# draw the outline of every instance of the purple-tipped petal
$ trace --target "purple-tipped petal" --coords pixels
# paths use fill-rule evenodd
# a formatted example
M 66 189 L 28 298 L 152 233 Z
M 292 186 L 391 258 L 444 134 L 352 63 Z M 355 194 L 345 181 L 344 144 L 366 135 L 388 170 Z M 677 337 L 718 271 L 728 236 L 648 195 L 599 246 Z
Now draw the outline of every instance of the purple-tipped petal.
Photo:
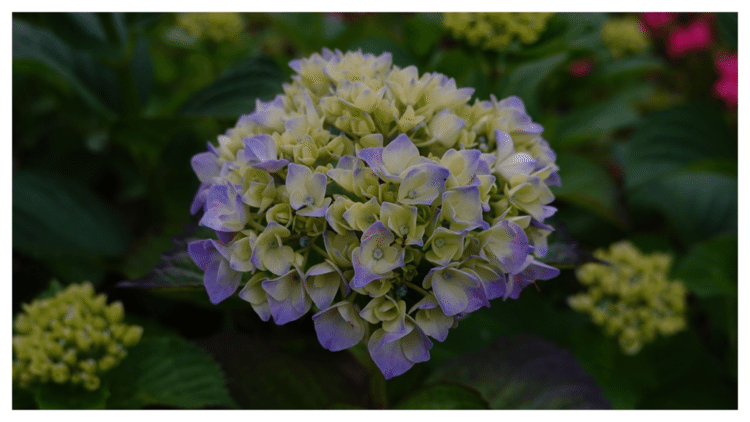
M 396 336 L 392 333 L 387 333 L 382 329 L 375 330 L 368 343 L 368 349 L 373 360 L 381 371 L 387 380 L 406 372 L 416 363 L 429 360 L 429 351 L 433 344 L 409 317 L 408 329 Z
M 350 283 L 351 288 L 355 289 L 359 289 L 364 287 L 372 281 L 383 278 L 385 278 L 391 274 L 379 274 L 374 272 L 367 267 L 362 265 L 356 250 L 352 254 L 352 263 L 354 268 L 355 274 Z
M 311 305 L 311 301 L 304 288 L 302 279 L 295 268 L 282 276 L 272 280 L 267 280 L 262 282 L 262 288 L 267 292 L 270 311 L 274 321 L 278 325 L 282 325 L 300 318 L 309 311 Z
M 365 326 L 355 306 L 351 303 L 347 301 L 342 301 L 312 316 L 317 336 L 319 341 L 323 347 L 331 351 L 338 351 L 347 349 L 359 343 L 363 338 L 365 331 Z
M 235 292 L 239 285 L 242 274 L 231 269 L 228 260 L 217 250 L 215 241 L 208 239 L 189 243 L 188 248 L 188 252 L 191 258 L 204 272 L 204 284 L 210 300 L 212 304 L 217 304 L 229 297 Z
M 191 205 L 190 211 L 191 215 L 194 215 L 204 207 L 209 189 L 212 185 L 208 183 L 202 183 L 199 188 L 197 192 Z
M 220 168 L 217 161 L 218 157 L 217 155 L 211 152 L 205 152 L 203 153 L 199 153 L 192 157 L 191 161 L 191 165 L 199 180 L 203 183 L 211 183 L 214 179 L 220 175 Z
M 214 185 L 209 188 L 206 199 L 205 212 L 199 223 L 216 231 L 235 232 L 244 229 L 249 218 L 249 214 L 240 196 L 231 185 Z

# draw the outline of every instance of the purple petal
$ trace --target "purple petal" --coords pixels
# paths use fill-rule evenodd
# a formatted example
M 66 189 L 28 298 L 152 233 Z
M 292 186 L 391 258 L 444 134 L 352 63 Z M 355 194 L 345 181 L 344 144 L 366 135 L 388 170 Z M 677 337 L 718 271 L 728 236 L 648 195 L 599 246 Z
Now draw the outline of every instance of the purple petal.
M 331 351 L 338 351 L 347 349 L 357 344 L 362 340 L 365 330 L 364 324 L 353 305 L 347 301 L 342 301 L 312 316 L 317 336 L 322 346 Z
M 269 305 L 270 311 L 274 321 L 278 325 L 282 325 L 300 318 L 309 311 L 311 305 L 311 301 L 304 288 L 302 279 L 295 268 L 284 275 L 276 279 L 268 280 L 262 282 L 262 287 L 268 294 L 267 300 Z
M 199 180 L 203 183 L 210 183 L 212 180 L 220 175 L 220 168 L 217 161 L 218 157 L 217 155 L 211 152 L 203 152 L 205 153 L 200 153 L 192 157 L 191 161 L 191 165 Z
M 373 360 L 381 371 L 386 379 L 389 379 L 404 373 L 416 363 L 425 361 L 429 359 L 429 350 L 432 346 L 432 343 L 416 325 L 413 321 L 408 324 L 409 330 L 405 330 L 404 333 L 400 333 L 398 338 L 394 338 L 393 334 L 386 333 L 382 328 L 375 331 L 372 335 L 368 343 L 368 349 Z
M 241 273 L 235 271 L 230 268 L 229 263 L 221 254 L 217 249 L 215 241 L 209 239 L 205 240 L 191 242 L 188 246 L 188 252 L 192 260 L 204 271 L 204 284 L 210 300 L 212 304 L 217 304 L 229 297 L 235 292 L 239 285 L 241 277 Z
M 200 211 L 204 207 L 209 189 L 212 185 L 208 183 L 202 183 L 199 188 L 197 192 L 191 205 L 190 212 L 193 215 Z
M 358 254 L 353 251 L 352 256 L 352 261 L 355 273 L 355 274 L 350 283 L 351 288 L 358 289 L 363 288 L 372 281 L 390 276 L 390 274 L 378 274 L 361 264 Z

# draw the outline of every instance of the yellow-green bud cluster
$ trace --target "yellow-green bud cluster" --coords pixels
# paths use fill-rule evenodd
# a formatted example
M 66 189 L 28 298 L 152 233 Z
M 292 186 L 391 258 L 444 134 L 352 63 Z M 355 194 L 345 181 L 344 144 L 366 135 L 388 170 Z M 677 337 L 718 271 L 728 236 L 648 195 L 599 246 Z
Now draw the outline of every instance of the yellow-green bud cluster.
M 576 276 L 582 284 L 588 287 L 587 291 L 568 298 L 568 303 L 574 310 L 589 314 L 595 323 L 603 326 L 607 335 L 617 337 L 622 350 L 628 354 L 637 354 L 643 345 L 655 339 L 658 334 L 665 336 L 671 335 L 685 328 L 686 290 L 682 282 L 669 280 L 668 275 L 672 260 L 670 256 L 664 253 L 642 254 L 629 242 L 623 241 L 610 246 L 609 251 L 599 250 L 593 253 L 595 257 L 611 264 L 587 263 L 577 269 Z
M 177 25 L 188 32 L 194 39 L 210 39 L 215 41 L 232 40 L 238 37 L 244 29 L 244 22 L 239 13 L 185 13 L 177 15 Z
M 602 25 L 601 32 L 601 37 L 614 56 L 618 57 L 637 54 L 649 48 L 649 41 L 646 35 L 646 30 L 635 16 L 626 16 L 621 18 L 612 18 L 608 20 Z
M 535 42 L 546 27 L 548 21 L 554 13 L 445 13 L 444 18 L 444 25 L 458 38 L 464 38 L 471 44 L 489 50 L 498 50 L 506 48 L 515 37 L 525 44 L 530 44 Z
M 13 380 L 25 388 L 37 383 L 78 384 L 92 391 L 99 388 L 101 375 L 117 365 L 127 354 L 126 349 L 135 345 L 140 339 L 143 331 L 142 327 L 122 323 L 124 316 L 123 306 L 119 301 L 108 305 L 106 295 L 100 294 L 95 296 L 94 287 L 89 283 L 70 286 L 53 297 L 23 305 L 23 311 L 14 319 L 13 353 Z

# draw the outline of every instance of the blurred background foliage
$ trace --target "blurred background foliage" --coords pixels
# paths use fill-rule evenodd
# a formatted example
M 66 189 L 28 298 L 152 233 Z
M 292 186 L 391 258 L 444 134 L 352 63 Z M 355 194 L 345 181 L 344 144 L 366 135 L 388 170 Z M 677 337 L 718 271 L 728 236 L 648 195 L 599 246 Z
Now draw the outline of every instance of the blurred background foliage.
M 327 49 L 391 52 L 395 66 L 416 65 L 421 73 L 438 71 L 456 79 L 458 87 L 476 87 L 475 98 L 519 96 L 557 154 L 563 186 L 557 187 L 550 252 L 544 261 L 564 269 L 558 278 L 526 290 L 518 301 L 497 301 L 462 321 L 445 342 L 435 344 L 429 361 L 388 382 L 388 406 L 404 408 L 561 408 L 572 407 L 737 409 L 737 212 L 736 13 L 670 14 L 667 24 L 651 25 L 643 14 L 559 13 L 550 16 L 534 41 L 514 37 L 503 49 L 487 49 L 448 29 L 439 13 L 259 13 L 192 15 L 139 13 L 14 13 L 13 18 L 13 314 L 49 289 L 53 277 L 64 285 L 89 280 L 111 298 L 123 301 L 129 320 L 145 327 L 143 344 L 115 371 L 108 394 L 77 402 L 79 407 L 139 408 L 143 407 L 370 408 L 365 369 L 350 354 L 322 350 L 307 319 L 279 327 L 261 322 L 246 303 L 234 297 L 215 307 L 208 303 L 200 272 L 187 257 L 185 243 L 202 235 L 188 209 L 199 184 L 188 161 L 256 105 L 255 99 L 272 99 L 292 73 L 287 61 Z M 682 280 L 688 290 L 687 330 L 656 340 L 634 356 L 628 356 L 585 315 L 570 310 L 565 298 L 582 291 L 573 269 L 592 258 L 591 251 L 627 238 L 645 253 L 660 251 L 673 255 L 672 278 Z M 62 407 L 59 392 L 31 395 L 14 387 L 14 408 Z M 718 59 L 734 54 L 734 102 L 717 85 L 726 75 Z M 708 37 L 676 51 L 675 37 L 699 24 L 708 29 Z M 477 362 L 489 362 L 493 376 L 470 374 Z M 564 368 L 556 379 L 545 377 L 538 368 Z M 639 23 L 635 32 L 624 29 L 623 19 Z M 201 373 L 206 381 L 186 382 Z M 506 385 L 501 395 L 491 383 Z M 456 371 L 464 361 L 471 372 Z M 142 374 L 125 383 L 128 374 Z

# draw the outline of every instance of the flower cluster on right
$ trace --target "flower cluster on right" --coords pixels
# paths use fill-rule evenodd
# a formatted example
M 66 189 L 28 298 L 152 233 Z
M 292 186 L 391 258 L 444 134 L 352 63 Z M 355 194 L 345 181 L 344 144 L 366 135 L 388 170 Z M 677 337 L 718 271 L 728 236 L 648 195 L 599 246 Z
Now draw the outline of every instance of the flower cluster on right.
M 668 275 L 672 259 L 669 255 L 662 253 L 642 254 L 630 242 L 624 241 L 610 246 L 609 250 L 598 250 L 593 253 L 595 257 L 610 264 L 588 263 L 577 268 L 576 275 L 582 284 L 588 287 L 587 291 L 567 298 L 569 305 L 576 311 L 587 313 L 597 325 L 603 326 L 607 335 L 617 337 L 622 350 L 627 354 L 637 354 L 645 344 L 655 339 L 657 335 L 669 336 L 685 328 L 686 290 L 682 282 L 669 280 Z
M 444 25 L 458 38 L 464 38 L 471 44 L 487 50 L 498 50 L 506 48 L 516 38 L 525 44 L 532 44 L 538 39 L 545 28 L 549 19 L 554 13 L 444 13 Z
M 117 365 L 127 354 L 126 349 L 135 345 L 140 340 L 143 330 L 140 326 L 122 324 L 124 310 L 120 301 L 107 305 L 107 297 L 102 294 L 94 296 L 94 288 L 89 282 L 79 285 L 71 285 L 51 298 L 36 300 L 23 306 L 23 312 L 14 320 L 13 353 L 13 381 L 26 388 L 36 384 L 52 382 L 59 384 L 81 385 L 91 391 L 99 388 L 102 375 Z

